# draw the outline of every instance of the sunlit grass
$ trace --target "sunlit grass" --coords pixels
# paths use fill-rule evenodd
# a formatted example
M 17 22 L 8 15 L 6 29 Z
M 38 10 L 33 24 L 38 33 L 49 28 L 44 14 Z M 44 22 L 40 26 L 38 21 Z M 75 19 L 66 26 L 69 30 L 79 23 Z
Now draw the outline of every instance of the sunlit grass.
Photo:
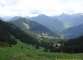
M 14 46 L 10 47 L 6 47 L 2 48 L 0 46 L 0 60 L 50 60 L 63 59 L 83 59 L 83 53 L 72 54 L 64 53 L 57 53 L 59 52 L 55 53 L 48 52 L 44 52 L 41 50 L 39 50 L 35 49 L 37 50 L 26 49 L 30 46 L 28 45 L 23 43 L 19 41 L 18 40 L 18 44 Z M 19 47 L 23 46 L 25 48 L 22 49 Z

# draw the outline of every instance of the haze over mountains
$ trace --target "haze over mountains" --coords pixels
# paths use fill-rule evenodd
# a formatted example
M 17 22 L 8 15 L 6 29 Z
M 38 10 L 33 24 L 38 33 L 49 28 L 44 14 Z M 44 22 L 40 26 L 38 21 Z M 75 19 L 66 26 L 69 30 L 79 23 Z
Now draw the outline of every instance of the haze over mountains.
M 64 23 L 66 23 L 70 26 L 72 27 L 75 26 L 79 25 L 83 23 L 83 13 L 71 14 L 73 15 L 66 14 L 64 13 L 59 16 L 54 16 L 52 17 L 58 19 Z
M 65 35 L 66 33 L 66 36 L 72 38 L 70 37 L 75 37 L 81 34 L 83 34 L 83 33 L 79 33 L 80 29 L 83 30 L 81 29 L 83 25 L 83 13 L 73 14 L 71 15 L 63 13 L 64 14 L 62 14 L 58 16 L 47 16 L 43 14 L 37 15 L 39 16 L 32 17 L 26 16 L 25 18 L 29 19 L 27 20 L 35 21 L 40 24 L 48 28 L 56 33 L 63 34 Z M 2 17 L 0 18 L 5 19 L 9 20 L 7 19 L 11 20 L 10 21 L 17 20 L 22 17 L 20 16 L 15 16 L 10 19 L 9 18 L 9 16 L 8 19 L 7 18 L 6 16 L 6 18 L 4 17 L 5 18 Z M 69 31 L 70 29 L 74 30 L 70 32 Z M 75 27 L 77 27 L 78 25 L 78 28 L 75 29 Z M 75 32 L 75 30 L 77 34 L 73 33 Z M 66 32 L 64 31 L 68 31 L 68 33 Z M 38 26 L 37 28 L 39 29 Z M 10 15 L 10 17 L 11 17 L 11 16 Z M 18 24 L 19 24 L 19 23 L 18 22 Z M 26 25 L 26 24 L 25 23 L 25 25 Z M 22 25 L 21 24 L 21 26 L 22 26 Z M 27 27 L 28 29 L 28 26 Z M 71 27 L 72 27 L 72 28 L 71 29 Z M 70 33 L 71 33 L 71 34 L 70 35 Z M 74 31 L 74 32 L 73 32 L 73 31 Z
M 38 17 L 33 17 L 29 18 L 30 20 L 35 21 L 47 27 L 55 32 L 58 32 L 56 33 L 63 31 L 65 28 L 63 23 L 57 19 L 52 18 L 52 17 L 41 14 L 42 15 L 36 16 Z
M 83 13 L 80 13 L 71 15 L 65 14 L 64 13 L 59 16 L 55 16 L 51 17 L 44 15 L 40 15 L 36 17 L 32 17 L 31 20 L 35 21 L 49 28 L 55 32 L 58 33 L 65 35 L 67 37 L 71 38 L 76 37 L 82 34 L 83 34 Z

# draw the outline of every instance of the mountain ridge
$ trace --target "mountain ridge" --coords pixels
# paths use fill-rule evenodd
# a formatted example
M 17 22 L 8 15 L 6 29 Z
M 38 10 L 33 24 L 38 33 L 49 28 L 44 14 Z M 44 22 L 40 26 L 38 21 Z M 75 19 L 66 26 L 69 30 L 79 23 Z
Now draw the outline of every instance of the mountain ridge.
M 9 22 L 14 24 L 21 28 L 21 29 L 26 31 L 30 30 L 34 32 L 38 33 L 43 36 L 43 35 L 48 36 L 52 36 L 56 38 L 58 38 L 56 37 L 60 38 L 59 34 L 56 33 L 44 26 L 34 21 L 31 21 L 25 18 L 21 18 L 13 21 L 9 21 Z
M 58 32 L 57 33 L 61 31 L 65 30 L 64 24 L 60 21 L 57 19 L 44 15 L 37 15 L 39 16 L 29 18 L 29 20 L 35 21 L 41 24 L 54 31 L 54 32 Z
M 83 23 L 83 13 L 73 14 L 71 15 L 63 13 L 64 14 L 62 14 L 58 16 L 53 16 L 53 18 L 57 18 L 58 19 L 64 23 L 66 23 L 70 25 L 70 27 L 73 27 L 79 25 Z

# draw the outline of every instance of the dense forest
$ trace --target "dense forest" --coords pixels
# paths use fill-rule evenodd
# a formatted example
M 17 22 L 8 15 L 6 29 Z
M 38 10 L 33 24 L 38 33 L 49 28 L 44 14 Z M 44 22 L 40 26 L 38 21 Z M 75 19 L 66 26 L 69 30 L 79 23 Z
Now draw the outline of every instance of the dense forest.
M 75 38 L 74 38 L 64 41 L 59 41 L 58 43 L 62 44 L 60 46 L 57 44 L 53 45 L 55 44 L 52 42 L 49 44 L 50 43 L 46 44 L 45 49 L 44 51 L 47 52 L 58 52 L 71 53 L 83 53 L 83 35 L 80 36 Z
M 16 26 L 10 23 L 5 22 L 1 20 L 0 21 L 0 44 L 3 43 L 12 44 L 16 44 L 16 40 L 15 39 L 18 39 L 23 42 L 29 44 L 34 44 L 32 45 L 36 44 L 37 40 L 37 39 L 26 33 Z M 14 36 L 14 39 L 12 39 L 11 36 Z
M 13 37 L 12 39 L 10 32 L 9 34 L 7 30 L 9 29 L 9 24 L 4 22 L 0 20 L 0 46 L 4 46 L 8 45 L 11 46 L 12 44 L 16 44 L 17 42 Z M 8 26 L 8 27 L 7 28 L 7 26 Z

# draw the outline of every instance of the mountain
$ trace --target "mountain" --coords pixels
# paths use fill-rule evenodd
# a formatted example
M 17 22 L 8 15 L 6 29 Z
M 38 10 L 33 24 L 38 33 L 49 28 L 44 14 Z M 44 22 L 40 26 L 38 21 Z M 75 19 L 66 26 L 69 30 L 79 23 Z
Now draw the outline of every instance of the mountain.
M 1 20 L 0 21 L 0 45 L 7 44 L 16 44 L 16 39 L 18 39 L 23 42 L 28 44 L 32 44 L 33 45 L 37 43 L 37 39 L 34 37 L 33 37 L 30 35 L 26 33 L 22 30 L 13 24 L 11 23 L 5 22 Z M 12 38 L 13 37 L 15 38 Z
M 0 20 L 4 20 L 1 16 L 0 19 Z
M 57 19 L 51 17 L 41 14 L 38 16 L 29 18 L 30 20 L 35 21 L 41 24 L 54 31 L 55 32 L 59 33 L 60 32 L 66 29 L 64 26 L 64 23 L 63 23 Z
M 8 21 L 12 19 L 14 17 L 12 16 L 3 16 L 1 17 L 3 21 Z
M 1 20 L 6 21 L 16 20 L 22 17 L 20 16 L 4 16 L 0 17 Z M 28 17 L 29 16 L 25 17 L 28 18 Z
M 12 20 L 16 20 L 22 17 L 20 16 L 13 16 L 15 17 L 11 18 L 10 22 Z
M 67 29 L 62 32 L 61 33 L 70 38 L 76 37 L 82 34 L 83 34 L 83 24 L 80 24 L 80 25 L 73 27 L 71 27 Z
M 54 16 L 53 18 L 57 18 L 58 19 L 64 23 L 68 24 L 71 28 L 72 27 L 79 25 L 83 23 L 83 13 L 71 14 L 73 15 L 66 14 L 64 13 L 58 16 Z
M 44 37 L 53 38 L 53 37 L 56 38 L 61 38 L 59 34 L 56 33 L 44 26 L 34 21 L 31 21 L 25 18 L 21 18 L 13 21 L 9 21 L 9 22 L 14 24 L 23 30 L 28 32 L 29 30 L 38 34 L 39 34 Z

